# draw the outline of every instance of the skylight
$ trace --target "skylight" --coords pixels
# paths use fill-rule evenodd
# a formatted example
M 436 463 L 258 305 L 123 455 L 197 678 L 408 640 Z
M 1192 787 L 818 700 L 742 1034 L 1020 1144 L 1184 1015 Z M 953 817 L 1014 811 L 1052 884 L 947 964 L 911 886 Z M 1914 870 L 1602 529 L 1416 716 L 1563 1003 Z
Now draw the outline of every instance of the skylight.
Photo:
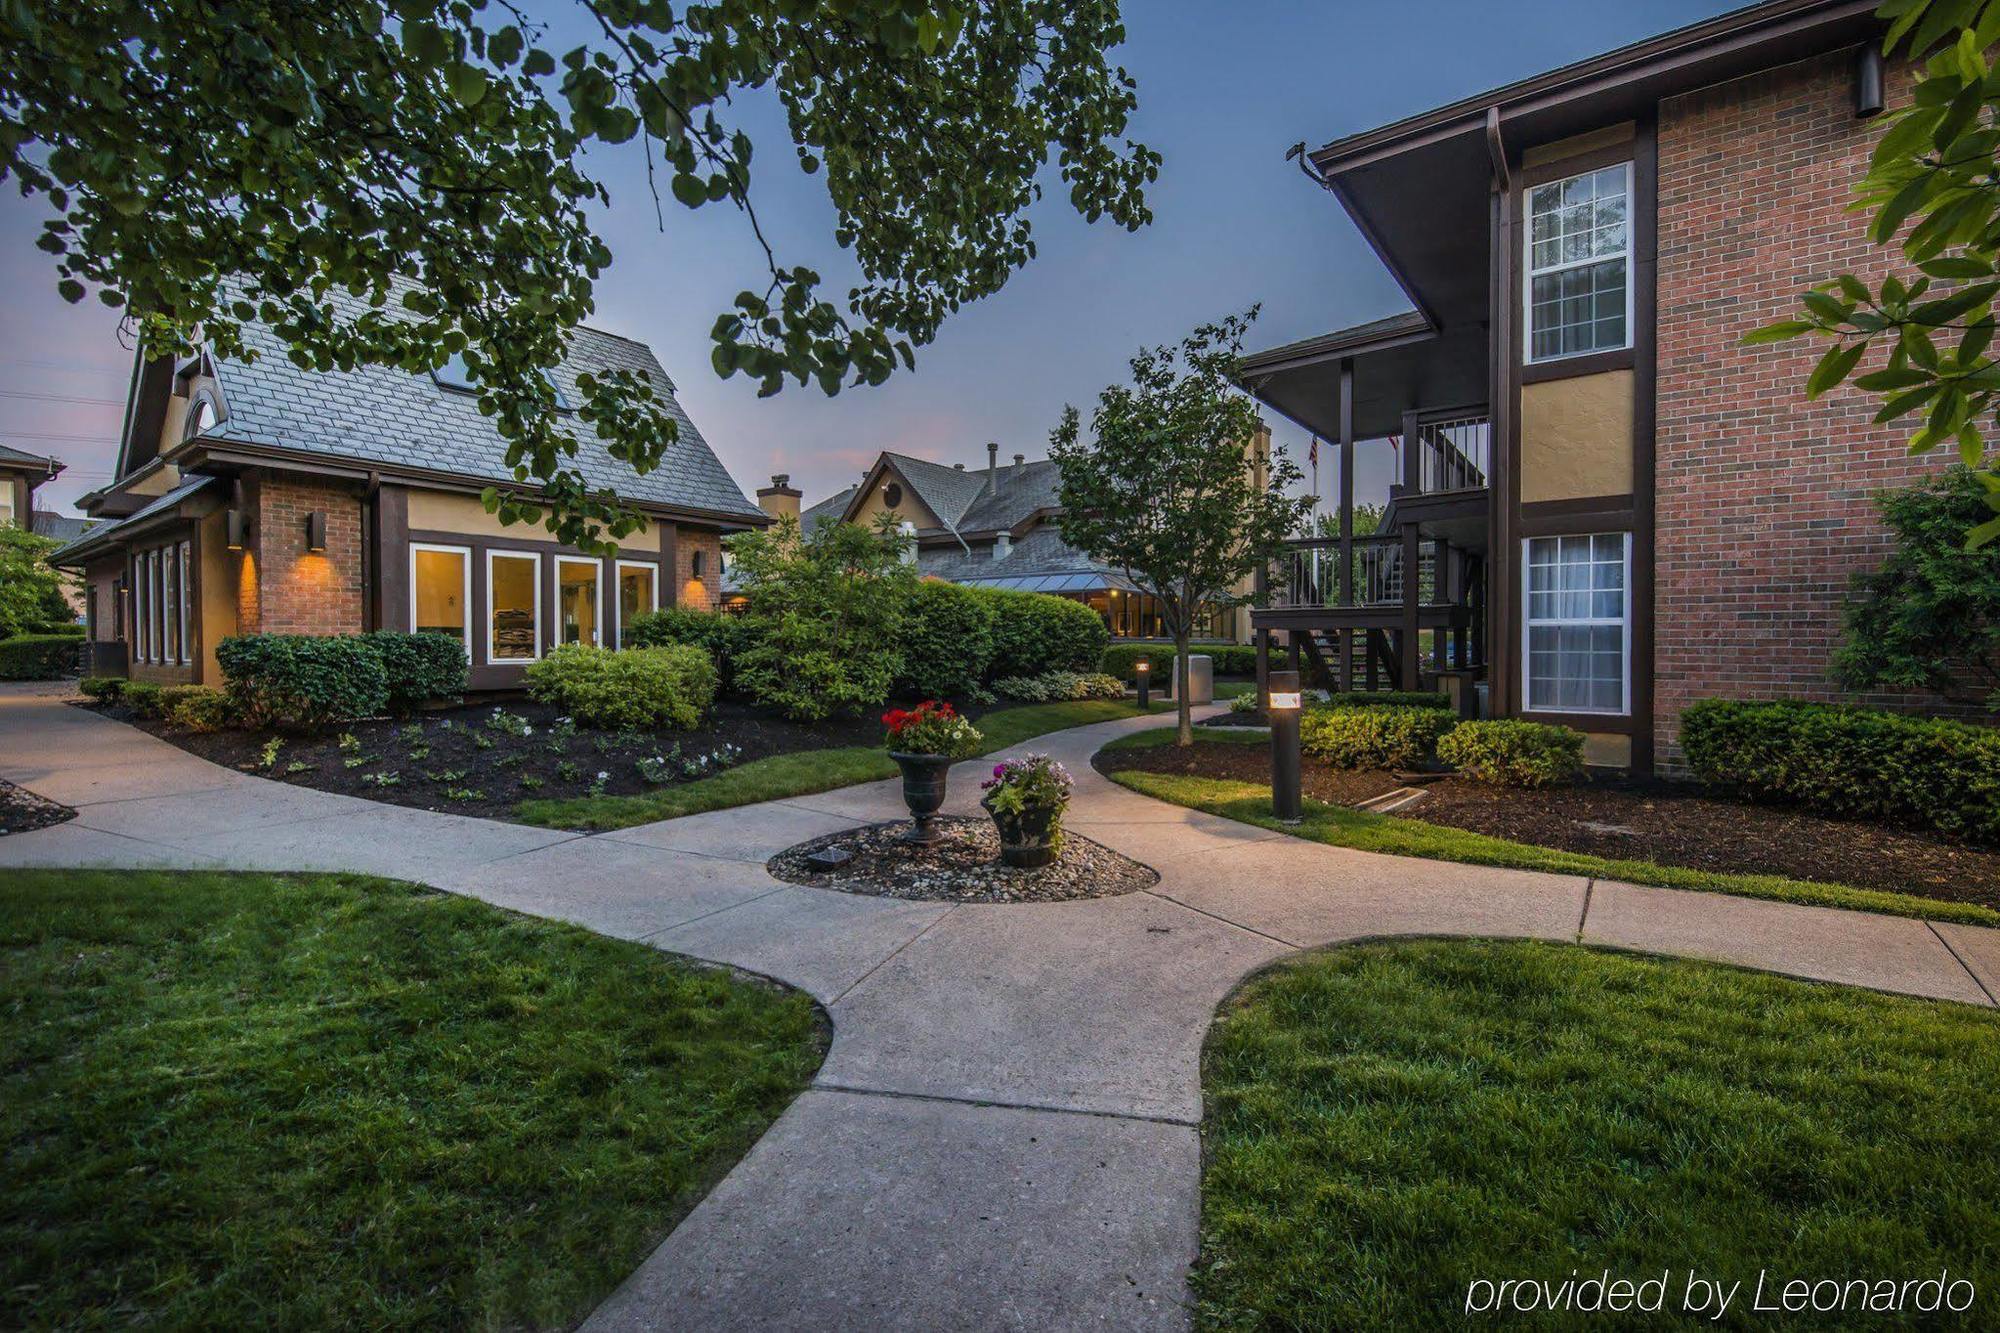
M 453 354 L 445 364 L 431 372 L 432 378 L 439 386 L 451 391 L 471 394 L 477 391 L 477 377 L 466 364 L 462 354 Z M 554 391 L 557 409 L 567 413 L 573 410 L 573 406 L 561 386 L 547 370 L 542 374 Z

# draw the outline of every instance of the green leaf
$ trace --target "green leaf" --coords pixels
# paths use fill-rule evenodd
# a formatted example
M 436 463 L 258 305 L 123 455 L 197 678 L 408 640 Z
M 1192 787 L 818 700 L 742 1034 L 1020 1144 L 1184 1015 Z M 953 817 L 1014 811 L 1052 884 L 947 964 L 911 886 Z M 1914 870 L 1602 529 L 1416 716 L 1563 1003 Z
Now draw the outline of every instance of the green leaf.
M 1972 551 L 1980 549 L 2000 536 L 2000 516 L 1977 525 L 1968 531 L 1965 543 L 1965 550 Z
M 488 77 L 483 69 L 465 62 L 457 62 L 447 67 L 445 74 L 447 85 L 454 99 L 464 106 L 469 107 L 477 106 L 485 97 L 488 85 Z
M 1846 379 L 1868 345 L 1864 341 L 1834 346 L 1820 359 L 1808 380 L 1807 393 L 1810 398 L 1817 398 Z
M 1777 322 L 1751 331 L 1742 337 L 1741 344 L 1746 346 L 1766 344 L 1790 340 L 1816 330 L 1820 326 L 1807 321 L 1790 320 Z

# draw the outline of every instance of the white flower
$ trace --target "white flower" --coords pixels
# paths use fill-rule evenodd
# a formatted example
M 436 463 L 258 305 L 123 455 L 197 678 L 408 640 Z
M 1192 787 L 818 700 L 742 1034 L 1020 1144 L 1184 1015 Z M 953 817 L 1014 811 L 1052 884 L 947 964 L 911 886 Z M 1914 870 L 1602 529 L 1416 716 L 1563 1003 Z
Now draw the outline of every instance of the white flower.
M 610 775 L 608 771 L 600 770 L 596 775 L 597 781 L 607 781 Z

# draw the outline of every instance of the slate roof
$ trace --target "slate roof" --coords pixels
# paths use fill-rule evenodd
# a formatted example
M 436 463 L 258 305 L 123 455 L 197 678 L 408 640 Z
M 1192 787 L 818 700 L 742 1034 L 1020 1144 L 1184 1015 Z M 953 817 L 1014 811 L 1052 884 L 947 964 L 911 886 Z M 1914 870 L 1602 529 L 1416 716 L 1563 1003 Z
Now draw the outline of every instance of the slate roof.
M 0 464 L 33 466 L 50 470 L 52 473 L 62 471 L 65 465 L 59 460 L 44 456 L 29 453 L 0 442 Z
M 57 514 L 46 511 L 35 511 L 32 515 L 32 531 L 37 535 L 67 542 L 72 541 L 90 530 L 96 525 L 95 521 L 86 518 Z
M 969 507 L 978 499 L 985 485 L 985 474 L 943 465 L 906 455 L 885 451 L 882 457 L 890 461 L 917 493 L 917 497 L 948 527 L 957 528 Z
M 993 495 L 981 497 L 971 506 L 957 525 L 963 532 L 1011 529 L 1041 510 L 1060 508 L 1059 471 L 1053 460 L 1044 459 L 999 467 L 999 486 Z M 983 485 L 984 474 L 979 474 Z
M 121 518 L 93 524 L 87 531 L 49 554 L 48 561 L 53 564 L 63 563 L 87 548 L 99 545 L 121 532 L 172 507 L 210 485 L 220 485 L 223 479 L 212 475 L 195 475 L 128 515 Z
M 822 522 L 839 522 L 858 489 L 858 485 L 853 485 L 802 511 L 800 521 L 801 531 L 810 531 Z
M 349 372 L 307 370 L 294 365 L 274 332 L 254 322 L 244 328 L 245 341 L 260 354 L 254 362 L 224 361 L 218 368 L 226 415 L 204 438 L 267 445 L 343 459 L 415 467 L 486 480 L 512 481 L 502 438 L 470 394 L 441 387 L 429 374 L 368 365 Z M 580 447 L 567 462 L 592 486 L 609 488 L 631 501 L 761 520 L 764 513 L 741 491 L 675 398 L 673 383 L 651 350 L 640 342 L 582 327 L 552 379 L 570 403 L 582 402 L 578 373 L 623 368 L 644 372 L 679 426 L 679 437 L 653 471 L 642 476 L 610 456 L 587 423 L 570 419 Z M 357 318 L 371 308 L 365 300 L 336 290 L 326 298 L 341 319 Z

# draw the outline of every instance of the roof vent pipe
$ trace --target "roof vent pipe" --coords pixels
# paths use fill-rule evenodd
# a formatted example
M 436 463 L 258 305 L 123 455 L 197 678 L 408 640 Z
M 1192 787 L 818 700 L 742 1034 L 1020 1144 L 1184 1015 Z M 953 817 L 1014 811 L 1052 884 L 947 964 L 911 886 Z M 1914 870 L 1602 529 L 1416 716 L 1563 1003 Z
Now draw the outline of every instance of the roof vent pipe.
M 987 479 L 987 490 L 989 494 L 997 492 L 998 484 L 998 461 L 999 447 L 997 442 L 989 441 L 987 445 L 988 456 Z
M 1884 62 L 1880 46 L 1872 42 L 1862 45 L 1857 58 L 1854 87 L 1855 117 L 1862 119 L 1873 118 L 1884 111 Z

